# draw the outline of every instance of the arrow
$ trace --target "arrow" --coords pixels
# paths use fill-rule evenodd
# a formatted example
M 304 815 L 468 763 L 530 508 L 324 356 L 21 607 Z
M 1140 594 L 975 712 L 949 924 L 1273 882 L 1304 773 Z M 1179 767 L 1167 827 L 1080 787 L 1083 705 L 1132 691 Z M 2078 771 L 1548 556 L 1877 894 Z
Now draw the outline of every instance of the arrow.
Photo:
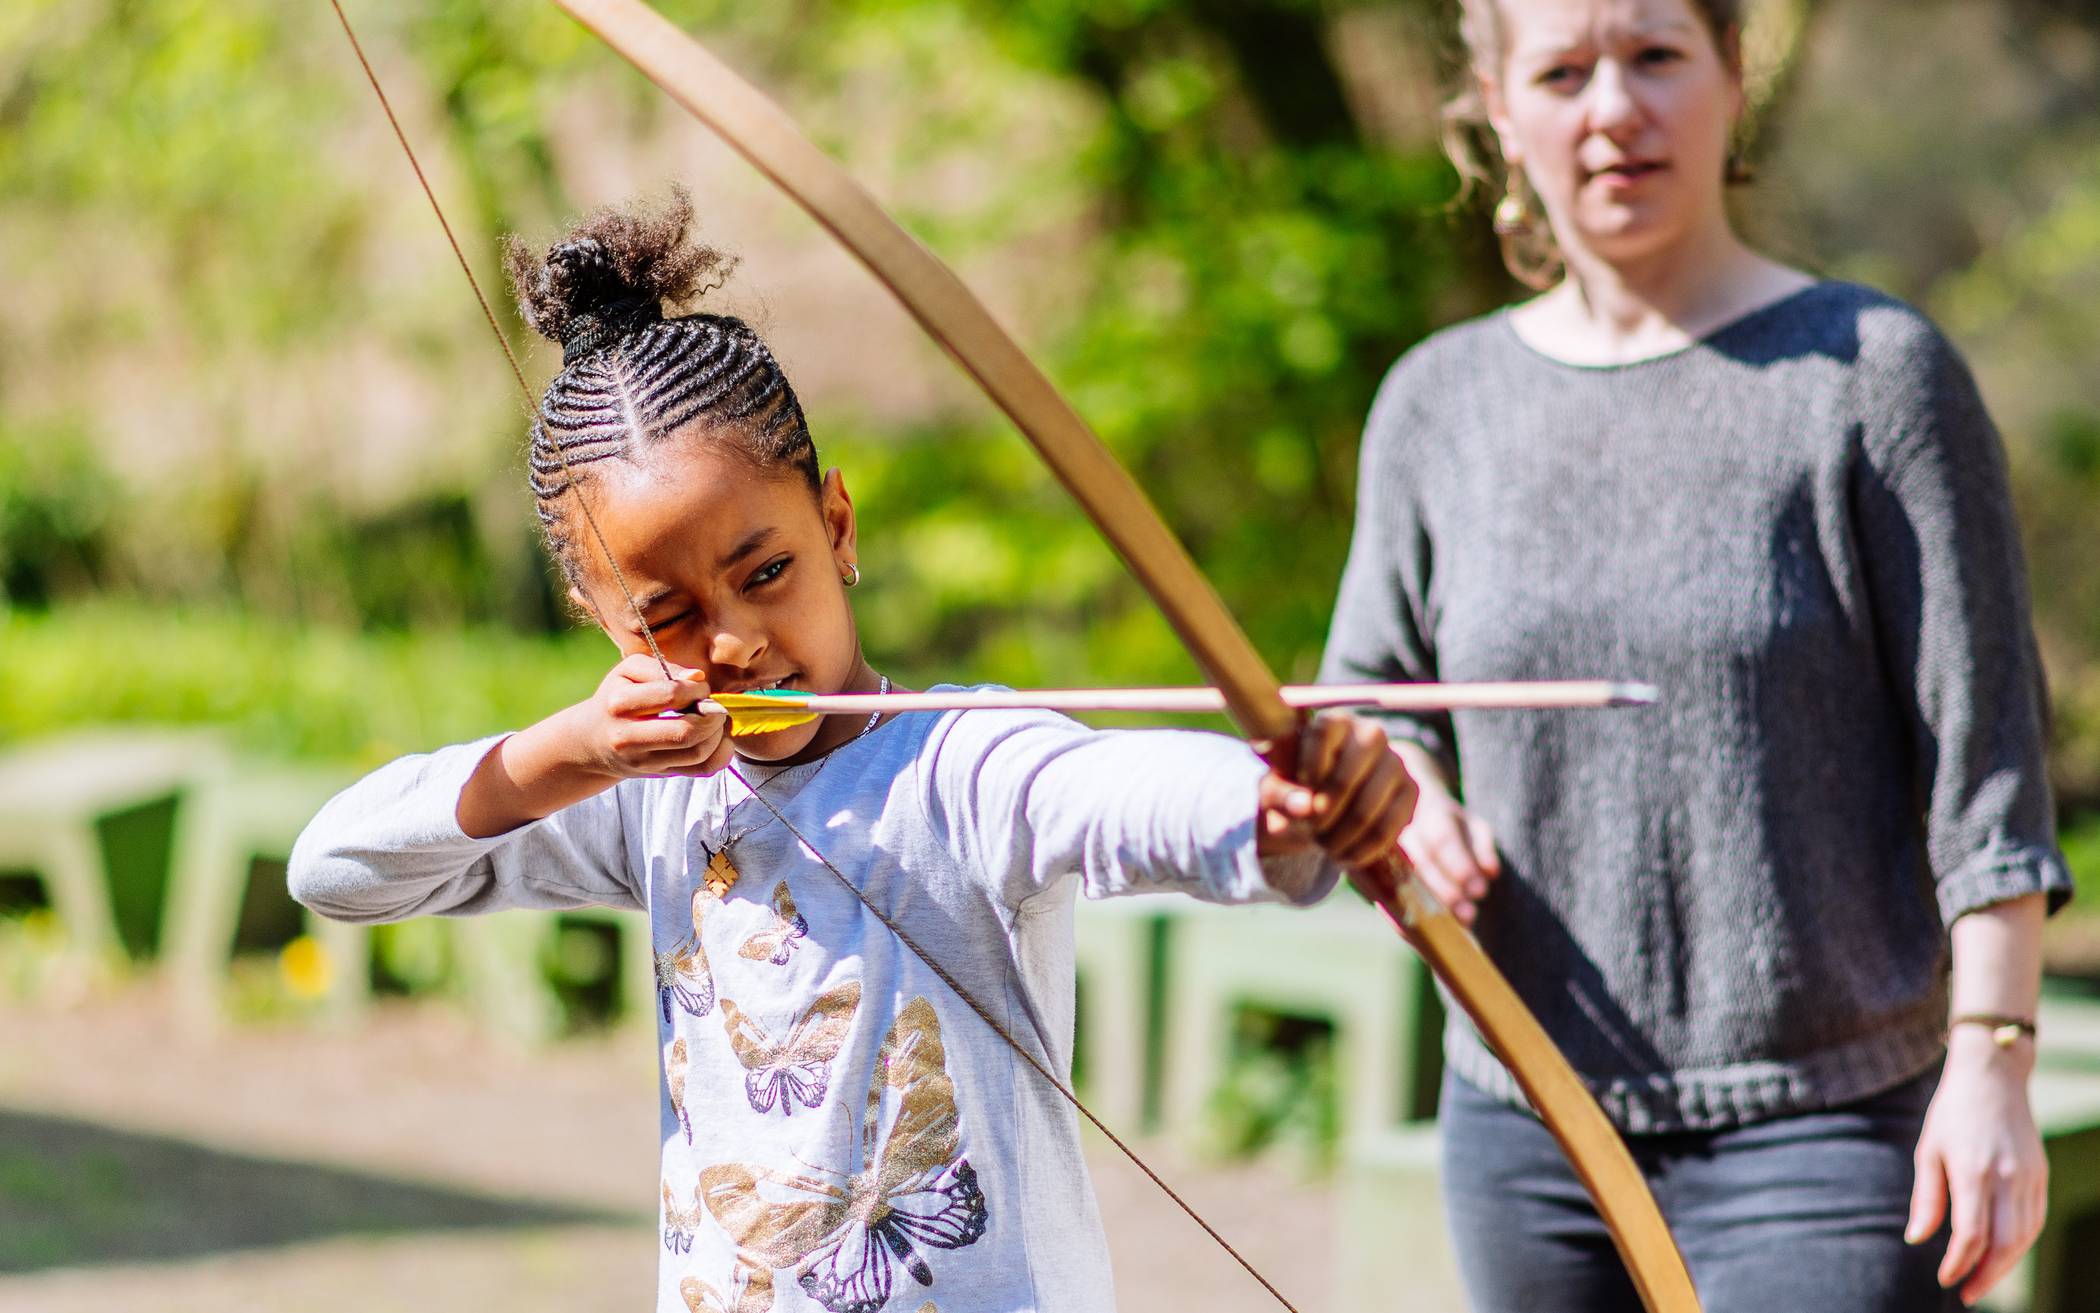
M 822 716 L 957 710 L 1040 709 L 1064 712 L 1144 712 L 1170 714 L 1224 713 L 1228 708 L 1225 694 L 1214 687 L 1029 690 L 974 690 L 872 694 L 810 694 L 788 689 L 717 694 L 675 714 L 727 715 L 732 736 L 772 732 L 808 723 Z M 1658 701 L 1658 689 L 1648 684 L 1596 680 L 1284 686 L 1281 691 L 1285 703 L 1299 711 L 1355 707 L 1408 712 L 1484 709 L 1570 709 L 1644 706 Z

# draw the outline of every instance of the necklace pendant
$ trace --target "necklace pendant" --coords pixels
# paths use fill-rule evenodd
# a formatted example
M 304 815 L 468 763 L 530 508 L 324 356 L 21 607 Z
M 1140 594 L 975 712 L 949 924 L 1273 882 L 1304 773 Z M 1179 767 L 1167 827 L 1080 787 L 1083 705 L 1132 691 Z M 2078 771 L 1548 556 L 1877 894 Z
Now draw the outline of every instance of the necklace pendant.
M 740 873 L 729 858 L 726 847 L 710 855 L 703 877 L 703 881 L 709 893 L 718 901 L 740 879 Z

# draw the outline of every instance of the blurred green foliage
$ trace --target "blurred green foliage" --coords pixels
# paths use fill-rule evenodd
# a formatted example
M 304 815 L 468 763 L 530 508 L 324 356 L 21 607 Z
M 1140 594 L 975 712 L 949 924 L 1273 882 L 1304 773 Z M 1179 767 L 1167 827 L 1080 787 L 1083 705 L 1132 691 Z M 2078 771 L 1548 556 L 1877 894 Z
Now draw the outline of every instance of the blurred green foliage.
M 1090 107 L 1058 179 L 999 179 L 960 202 L 906 192 L 900 211 L 956 260 L 1077 225 L 1067 299 L 1047 347 L 1052 372 L 1143 481 L 1277 665 L 1301 678 L 1313 669 L 1348 532 L 1355 436 L 1376 377 L 1467 276 L 1443 204 L 1449 173 L 1428 145 L 1397 153 L 1368 146 L 1321 44 L 1323 12 L 1315 5 L 848 3 L 770 12 L 699 1 L 663 6 L 672 19 L 720 35 L 827 139 L 850 151 L 854 119 L 825 97 L 834 80 L 877 62 L 936 91 L 902 137 L 900 169 L 955 153 L 980 171 L 997 151 L 1003 88 L 1055 84 Z M 374 275 L 374 247 L 440 242 L 426 215 L 380 210 L 371 193 L 408 194 L 406 170 L 381 154 L 377 176 L 339 168 L 315 145 L 376 114 L 327 12 L 267 5 L 34 1 L 7 20 L 9 43 L 29 56 L 0 72 L 0 181 L 14 213 L 137 228 L 142 261 L 161 268 L 184 343 L 256 354 L 263 369 L 340 338 L 392 337 L 442 368 L 470 371 L 485 396 L 428 419 L 515 434 L 514 410 L 473 321 L 464 289 L 449 281 L 397 300 L 398 280 Z M 414 632 L 499 624 L 551 634 L 568 623 L 529 538 L 530 514 L 512 482 L 515 435 L 473 467 L 379 495 L 347 499 L 301 464 L 240 458 L 232 439 L 211 434 L 172 492 L 54 464 L 92 446 L 23 433 L 19 448 L 43 464 L 0 470 L 5 599 L 19 609 L 85 596 L 148 592 L 214 613 L 233 603 L 269 625 Z M 969 415 L 874 427 L 841 412 L 818 435 L 860 495 L 870 572 L 863 623 L 879 660 L 930 678 L 1050 681 L 1189 680 L 1196 674 L 1144 597 L 1013 435 Z M 447 2 L 398 15 L 350 6 L 399 103 L 432 108 L 443 134 L 420 143 L 485 274 L 490 234 L 617 197 L 567 195 L 556 108 L 588 81 L 643 131 L 671 108 L 550 7 Z M 200 720 L 263 705 L 292 676 L 258 670 L 234 693 L 181 709 L 149 696 L 49 704 L 40 717 L 169 711 Z M 284 737 L 338 754 L 417 737 L 301 712 Z M 225 667 L 248 675 L 249 629 L 146 616 L 141 622 L 232 642 Z M 78 323 L 80 354 L 155 328 L 134 314 Z M 8 729 L 32 728 L 26 686 L 9 694 Z
M 515 727 L 587 695 L 610 664 L 611 646 L 599 635 L 522 636 L 502 629 L 416 630 L 370 634 L 227 613 L 179 612 L 101 600 L 50 611 L 0 610 L 0 739 L 22 738 L 89 721 L 131 721 L 220 725 L 254 747 L 321 760 L 375 765 L 397 755 Z
M 0 735 L 122 715 L 230 721 L 277 747 L 359 760 L 515 723 L 589 688 L 610 650 L 573 629 L 535 541 L 517 457 L 523 426 L 492 346 L 328 9 L 239 0 L 23 0 L 0 11 L 0 256 L 12 292 L 0 322 Z M 719 0 L 664 0 L 661 7 L 765 86 L 947 258 L 966 269 L 1023 270 L 1025 329 L 1054 377 L 1137 474 L 1274 665 L 1291 678 L 1313 671 L 1349 530 L 1357 429 L 1382 369 L 1430 329 L 1511 295 L 1476 213 L 1455 214 L 1426 87 L 1396 121 L 1391 80 L 1448 72 L 1448 4 L 1428 0 L 831 0 L 756 7 Z M 2008 437 L 2059 710 L 2058 778 L 2072 804 L 2100 805 L 2100 450 L 2100 119 L 2087 74 L 2100 21 L 2087 7 L 2019 0 L 1788 4 L 1788 29 L 1813 56 L 1768 77 L 1766 201 L 1794 258 L 1887 285 L 1941 318 L 1976 362 Z M 877 661 L 910 681 L 1179 682 L 1197 675 L 1153 609 L 1023 444 L 979 409 L 932 405 L 906 418 L 834 396 L 813 407 L 823 454 L 846 469 L 865 523 L 864 636 Z M 407 8 L 347 3 L 483 282 L 498 293 L 493 240 L 610 200 L 607 178 L 678 172 L 689 155 L 665 146 L 684 114 L 550 5 L 441 0 Z M 1935 95 L 1958 48 L 1972 96 Z M 1870 65 L 1888 86 L 1863 110 L 1856 72 Z M 693 170 L 703 204 L 735 183 Z M 502 331 L 526 336 L 500 294 Z

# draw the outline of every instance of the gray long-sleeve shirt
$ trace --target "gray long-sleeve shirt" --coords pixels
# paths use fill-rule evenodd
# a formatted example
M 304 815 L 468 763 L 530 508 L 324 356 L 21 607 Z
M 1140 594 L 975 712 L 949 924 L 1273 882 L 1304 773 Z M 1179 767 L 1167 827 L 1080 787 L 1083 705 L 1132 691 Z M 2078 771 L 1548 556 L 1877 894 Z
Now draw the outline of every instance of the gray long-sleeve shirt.
M 1965 912 L 2033 891 L 2069 896 L 2044 771 L 2045 704 L 1999 442 L 1967 370 L 1945 339 L 1913 309 L 1859 286 L 1825 281 L 1765 308 L 1672 355 L 1618 367 L 1573 367 L 1534 352 L 1500 313 L 1443 331 L 1402 358 L 1379 393 L 1363 444 L 1357 526 L 1322 674 L 1327 681 L 1619 677 L 1659 684 L 1660 706 L 1597 712 L 1478 712 L 1394 719 L 1393 728 L 1460 767 L 1467 802 L 1498 834 L 1506 872 L 1482 908 L 1477 935 L 1624 1130 L 1712 1128 L 1844 1102 L 1901 1082 L 1938 1060 L 1946 1015 L 1947 925 Z M 1445 1047 L 1457 1073 L 1513 1102 L 1522 1096 L 1471 1028 L 1454 1018 Z

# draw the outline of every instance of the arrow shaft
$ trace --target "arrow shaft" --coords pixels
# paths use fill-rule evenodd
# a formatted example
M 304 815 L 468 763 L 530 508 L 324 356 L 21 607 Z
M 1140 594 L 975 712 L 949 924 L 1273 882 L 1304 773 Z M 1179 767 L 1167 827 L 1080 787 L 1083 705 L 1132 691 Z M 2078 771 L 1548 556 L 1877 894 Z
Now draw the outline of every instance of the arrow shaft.
M 1284 686 L 1280 691 L 1285 705 L 1301 710 L 1361 707 L 1390 711 L 1442 711 L 1472 709 L 1578 709 L 1642 705 L 1654 700 L 1652 689 L 1642 685 L 1600 680 L 1455 683 Z M 1127 688 L 1119 689 L 1000 690 L 818 695 L 767 700 L 765 709 L 794 710 L 823 715 L 859 715 L 921 711 L 1012 709 L 1041 709 L 1065 712 L 1142 712 L 1168 714 L 1222 713 L 1228 710 L 1224 692 L 1214 688 Z M 729 714 L 712 701 L 693 708 L 699 714 Z

